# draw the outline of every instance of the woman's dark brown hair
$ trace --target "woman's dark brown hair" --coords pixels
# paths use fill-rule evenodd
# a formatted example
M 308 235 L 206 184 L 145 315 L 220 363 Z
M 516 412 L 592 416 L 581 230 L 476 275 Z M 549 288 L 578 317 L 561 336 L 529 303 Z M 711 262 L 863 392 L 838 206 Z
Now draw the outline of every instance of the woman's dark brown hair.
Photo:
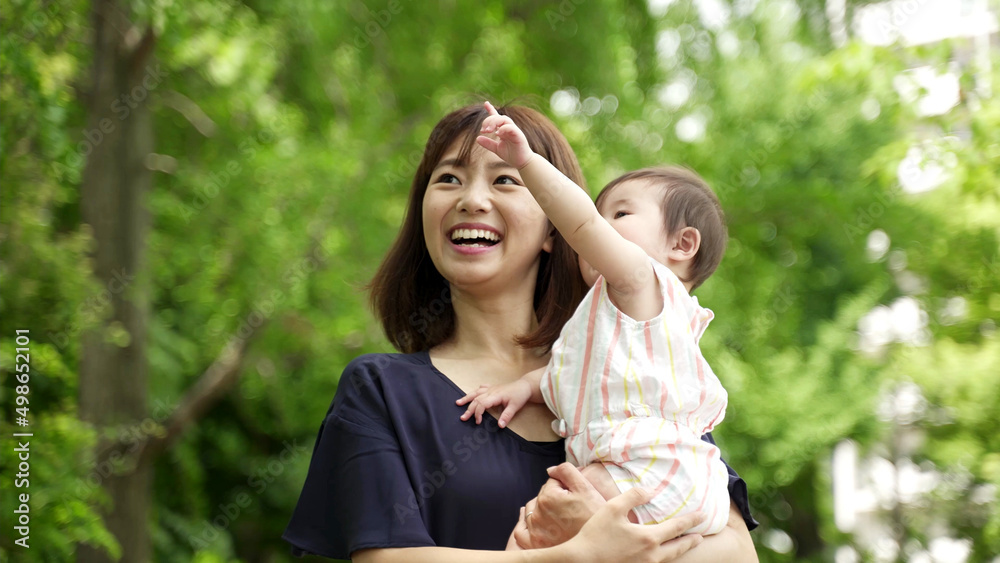
M 612 189 L 629 180 L 646 180 L 651 186 L 663 189 L 661 208 L 664 221 L 664 234 L 668 236 L 678 230 L 689 226 L 698 229 L 701 235 L 701 244 L 690 267 L 689 278 L 681 281 L 692 282 L 692 292 L 712 275 L 721 261 L 728 241 L 728 232 L 723 211 L 716 195 L 702 178 L 692 170 L 675 166 L 645 168 L 627 173 L 609 182 L 602 190 L 595 201 L 598 210 Z
M 456 326 L 448 283 L 435 268 L 425 244 L 422 220 L 422 203 L 432 172 L 448 149 L 458 140 L 462 143 L 458 156 L 460 165 L 467 163 L 484 119 L 488 114 L 480 104 L 464 107 L 444 117 L 431 133 L 412 183 L 406 214 L 400 231 L 369 286 L 371 304 L 390 342 L 401 352 L 410 353 L 429 349 L 442 343 L 453 335 Z M 579 270 L 576 253 L 556 231 L 552 253 L 542 253 L 534 295 L 534 307 L 539 326 L 529 334 L 519 336 L 516 340 L 521 347 L 549 349 L 587 290 Z M 510 116 L 524 133 L 533 151 L 542 156 L 580 186 L 584 186 L 584 179 L 575 155 L 565 138 L 550 120 L 536 110 L 520 106 L 501 106 L 496 108 L 500 114 Z

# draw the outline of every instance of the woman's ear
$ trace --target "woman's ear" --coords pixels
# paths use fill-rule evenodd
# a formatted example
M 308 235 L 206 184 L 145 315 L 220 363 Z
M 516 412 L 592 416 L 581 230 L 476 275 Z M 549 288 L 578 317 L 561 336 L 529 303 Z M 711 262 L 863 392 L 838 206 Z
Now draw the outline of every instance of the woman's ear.
M 685 227 L 677 232 L 670 240 L 671 247 L 668 254 L 670 259 L 676 262 L 683 262 L 693 260 L 699 249 L 701 240 L 700 232 L 695 227 Z
M 554 239 L 556 235 L 556 228 L 549 223 L 550 229 L 549 233 L 547 237 L 543 243 L 542 250 L 551 254 L 554 244 Z

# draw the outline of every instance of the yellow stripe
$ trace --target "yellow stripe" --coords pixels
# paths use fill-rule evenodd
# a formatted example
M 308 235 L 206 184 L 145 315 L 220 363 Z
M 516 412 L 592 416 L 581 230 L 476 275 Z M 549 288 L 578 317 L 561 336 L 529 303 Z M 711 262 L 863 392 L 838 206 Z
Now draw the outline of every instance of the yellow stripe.
M 623 381 L 625 402 L 627 407 L 629 400 L 629 386 L 628 381 L 629 371 L 631 367 L 632 349 L 632 336 L 631 331 L 628 331 L 628 343 L 627 362 L 625 367 Z M 610 396 L 609 401 L 610 403 Z
M 650 524 L 654 524 L 661 523 L 674 517 L 686 506 L 698 485 L 695 484 L 675 511 L 658 521 L 647 523 Z M 692 451 L 694 455 L 694 460 L 691 466 L 697 466 L 697 449 L 692 445 Z
M 680 393 L 675 370 L 674 359 L 672 351 L 672 345 L 667 322 L 663 322 L 663 326 L 668 344 L 668 350 L 670 361 L 671 373 L 674 385 L 674 390 L 677 400 L 678 408 L 683 410 L 683 399 Z
M 657 460 L 656 447 L 659 445 L 662 434 L 662 428 L 666 421 L 665 419 L 661 419 L 660 425 L 657 431 L 657 438 L 653 445 L 649 446 L 651 451 L 651 458 L 648 464 L 637 477 L 634 478 L 633 482 L 640 482 L 641 480 Z

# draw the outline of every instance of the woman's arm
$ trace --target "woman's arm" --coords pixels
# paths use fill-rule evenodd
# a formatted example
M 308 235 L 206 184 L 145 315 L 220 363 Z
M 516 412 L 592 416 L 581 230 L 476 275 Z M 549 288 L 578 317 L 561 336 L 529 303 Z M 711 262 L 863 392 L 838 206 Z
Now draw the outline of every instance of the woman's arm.
M 540 563 L 572 561 L 582 563 L 598 563 L 624 561 L 640 563 L 658 563 L 672 560 L 691 549 L 701 541 L 700 535 L 679 536 L 683 531 L 700 522 L 701 515 L 687 515 L 660 524 L 643 526 L 629 523 L 627 515 L 631 509 L 650 500 L 651 492 L 640 489 L 633 489 L 606 503 L 570 541 L 554 547 L 520 551 L 484 551 L 431 547 L 360 550 L 352 554 L 352 561 L 359 563 L 467 563 L 471 561 L 490 563 Z M 526 524 L 523 510 L 518 526 L 522 527 Z
M 742 515 L 735 502 L 731 501 L 730 515 L 726 528 L 716 534 L 704 536 L 704 541 L 695 548 L 672 560 L 677 563 L 711 563 L 722 561 L 737 563 L 756 563 L 758 559 L 753 541 Z
M 515 536 L 522 547 L 541 547 L 555 545 L 574 537 L 584 521 L 588 522 L 604 502 L 603 498 L 577 468 L 569 463 L 564 463 L 550 470 L 551 479 L 542 487 L 537 498 L 529 502 L 527 509 L 533 512 L 532 525 L 527 529 L 515 530 Z M 706 536 L 701 543 L 689 551 L 660 561 L 680 561 L 686 563 L 725 561 L 742 562 L 757 562 L 755 547 L 743 517 L 735 503 L 731 501 L 730 516 L 726 528 L 718 534 Z

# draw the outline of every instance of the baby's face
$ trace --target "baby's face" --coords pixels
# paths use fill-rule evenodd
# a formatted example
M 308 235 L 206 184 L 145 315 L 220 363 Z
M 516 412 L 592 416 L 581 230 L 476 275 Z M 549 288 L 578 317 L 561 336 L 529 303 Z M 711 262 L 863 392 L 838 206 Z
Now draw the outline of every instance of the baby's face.
M 649 255 L 662 264 L 668 264 L 669 242 L 665 233 L 664 218 L 662 210 L 663 188 L 651 184 L 648 180 L 638 179 L 624 182 L 611 190 L 603 199 L 599 212 L 611 224 L 614 229 L 626 239 L 638 245 Z M 585 280 L 589 278 L 580 265 Z

